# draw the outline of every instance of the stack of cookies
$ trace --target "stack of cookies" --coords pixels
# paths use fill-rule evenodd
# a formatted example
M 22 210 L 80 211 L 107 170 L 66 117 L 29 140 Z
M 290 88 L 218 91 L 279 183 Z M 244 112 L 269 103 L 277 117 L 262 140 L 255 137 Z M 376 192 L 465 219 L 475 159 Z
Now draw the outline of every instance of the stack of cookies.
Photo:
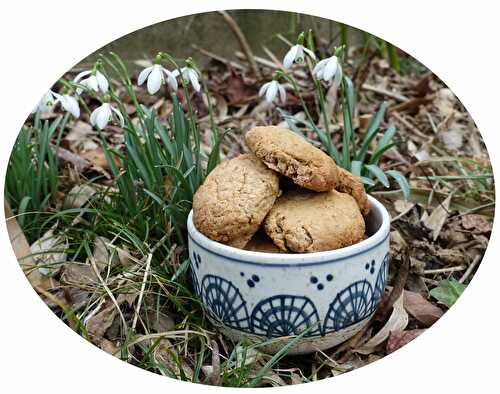
M 335 164 L 333 159 L 298 135 L 287 129 L 274 126 L 252 128 L 246 135 L 245 140 L 251 152 L 221 163 L 206 178 L 195 194 L 193 201 L 194 221 L 196 228 L 210 239 L 236 247 L 255 251 L 304 253 L 338 249 L 361 241 L 365 235 L 365 217 L 369 211 L 370 206 L 361 180 Z

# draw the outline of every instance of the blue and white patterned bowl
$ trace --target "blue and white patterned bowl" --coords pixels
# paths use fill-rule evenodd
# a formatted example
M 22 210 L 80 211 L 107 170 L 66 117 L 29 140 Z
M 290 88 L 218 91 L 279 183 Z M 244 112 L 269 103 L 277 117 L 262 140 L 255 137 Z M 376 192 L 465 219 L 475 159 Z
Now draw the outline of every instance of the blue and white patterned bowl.
M 351 337 L 365 325 L 378 307 L 385 288 L 390 258 L 389 249 L 390 215 L 381 203 L 369 196 L 373 208 L 366 219 L 368 238 L 354 245 L 337 250 L 302 254 L 285 254 L 248 251 L 228 246 L 209 239 L 197 230 L 193 223 L 193 211 L 188 216 L 189 249 L 193 284 L 212 321 L 227 336 L 237 341 L 245 338 L 251 342 L 273 342 L 260 349 L 269 353 L 275 353 L 295 336 L 306 330 L 308 331 L 291 350 L 290 354 L 301 354 L 332 347 Z M 268 341 L 273 338 L 280 338 L 275 341 Z

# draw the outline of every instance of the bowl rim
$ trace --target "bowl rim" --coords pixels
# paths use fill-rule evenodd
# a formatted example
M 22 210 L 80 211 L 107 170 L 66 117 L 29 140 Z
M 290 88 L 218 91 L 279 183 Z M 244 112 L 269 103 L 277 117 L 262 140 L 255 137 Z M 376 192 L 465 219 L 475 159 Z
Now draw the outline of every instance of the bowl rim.
M 342 248 L 334 250 L 308 253 L 292 254 L 251 251 L 241 249 L 227 245 L 221 243 L 210 239 L 197 230 L 193 221 L 193 210 L 190 211 L 187 221 L 188 233 L 189 241 L 208 252 L 224 258 L 225 260 L 260 266 L 291 267 L 296 267 L 340 262 L 369 251 L 384 243 L 388 239 L 390 231 L 390 216 L 385 206 L 373 197 L 368 195 L 372 208 L 380 213 L 382 220 L 380 227 L 372 236 L 358 243 Z

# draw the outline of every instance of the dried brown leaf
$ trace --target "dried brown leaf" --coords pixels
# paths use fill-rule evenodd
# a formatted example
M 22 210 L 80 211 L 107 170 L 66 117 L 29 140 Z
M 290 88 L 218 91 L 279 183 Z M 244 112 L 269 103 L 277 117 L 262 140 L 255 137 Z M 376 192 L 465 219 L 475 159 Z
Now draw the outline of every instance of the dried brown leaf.
M 473 232 L 478 234 L 483 233 L 487 233 L 491 232 L 492 228 L 492 224 L 485 216 L 477 214 L 468 214 L 463 216 L 461 221 L 464 229 L 473 231 Z
M 105 308 L 97 313 L 89 319 L 86 323 L 86 327 L 89 334 L 95 343 L 99 343 L 101 339 L 102 339 L 108 328 L 110 328 L 114 320 L 117 315 L 117 311 L 115 306 L 113 303 L 109 303 Z
M 87 264 L 71 263 L 67 264 L 62 275 L 62 279 L 65 283 L 79 286 L 95 284 L 98 283 L 98 279 L 92 267 Z
M 145 313 L 145 318 L 151 330 L 159 333 L 166 332 L 173 330 L 175 326 L 175 322 L 172 317 L 168 315 L 158 311 L 151 309 L 147 309 Z M 130 302 L 129 305 L 133 305 Z
M 174 357 L 174 352 L 177 353 L 171 342 L 167 339 L 161 339 L 159 343 L 156 347 L 153 354 L 156 361 L 162 363 L 174 374 L 179 377 L 184 375 L 188 381 L 192 381 L 193 377 L 193 370 L 183 358 L 180 354 Z M 178 365 L 180 360 L 180 366 Z
M 99 347 L 106 352 L 118 358 L 120 358 L 120 347 L 116 344 L 115 343 L 104 338 L 102 338 L 100 342 Z
M 42 285 L 46 278 L 41 275 L 39 271 L 36 268 L 35 262 L 31 255 L 31 251 L 28 242 L 11 209 L 7 202 L 5 202 L 4 206 L 8 235 L 16 257 L 27 278 L 33 287 L 40 286 L 46 289 L 48 288 Z M 51 280 L 51 278 L 47 278 L 47 279 Z
M 435 98 L 433 103 L 436 107 L 444 119 L 454 112 L 454 107 L 457 100 L 456 96 L 454 94 L 449 88 L 443 88 L 436 92 Z
M 39 271 L 43 275 L 54 275 L 59 272 L 63 265 L 66 263 L 67 255 L 66 251 L 69 247 L 68 238 L 64 235 L 55 235 L 54 233 L 55 225 L 50 229 L 39 239 L 32 244 L 30 248 L 33 259 Z
M 443 226 L 448 218 L 450 205 L 452 194 L 450 194 L 443 202 L 436 207 L 428 217 L 423 220 L 424 225 L 432 231 L 432 237 L 434 241 L 437 240 Z
M 101 272 L 109 266 L 113 266 L 118 260 L 117 253 L 112 250 L 109 246 L 111 242 L 107 237 L 97 236 L 94 241 L 93 257 L 100 272 Z
M 404 292 L 394 304 L 392 314 L 384 326 L 370 339 L 363 345 L 354 350 L 355 352 L 366 355 L 375 351 L 377 347 L 387 339 L 392 331 L 404 330 L 409 322 L 408 315 L 403 306 Z
M 64 202 L 65 208 L 79 208 L 85 205 L 97 191 L 95 188 L 87 184 L 82 185 L 75 185 L 68 193 Z
M 424 325 L 429 326 L 433 324 L 443 315 L 443 311 L 437 306 L 433 304 L 422 296 L 421 294 L 410 291 L 405 290 L 404 295 L 404 307 L 406 311 Z
M 88 123 L 78 120 L 73 126 L 68 133 L 64 138 L 65 146 L 69 144 L 69 148 L 73 151 L 86 151 L 96 149 L 99 145 L 94 141 L 92 139 L 94 132 L 92 126 Z
M 387 343 L 386 350 L 388 354 L 393 352 L 397 350 L 405 345 L 417 337 L 421 334 L 427 330 L 425 329 L 415 329 L 413 330 L 401 331 L 397 331 L 391 332 L 390 336 Z

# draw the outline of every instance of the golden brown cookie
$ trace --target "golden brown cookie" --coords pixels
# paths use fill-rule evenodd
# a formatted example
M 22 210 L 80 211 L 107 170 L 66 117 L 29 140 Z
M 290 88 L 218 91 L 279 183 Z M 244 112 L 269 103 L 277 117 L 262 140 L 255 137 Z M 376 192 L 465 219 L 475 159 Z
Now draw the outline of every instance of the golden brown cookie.
M 338 166 L 339 175 L 338 179 L 338 183 L 335 188 L 339 192 L 346 193 L 354 197 L 364 217 L 369 213 L 371 207 L 361 179 L 348 171 Z
M 262 252 L 269 253 L 283 253 L 273 242 L 269 237 L 263 230 L 259 230 L 246 245 L 244 249 L 250 251 Z
M 358 206 L 353 197 L 347 194 L 338 192 L 334 190 L 322 193 L 314 193 L 303 189 L 286 193 L 280 196 L 264 221 L 264 227 L 266 232 L 277 246 L 283 251 L 306 252 L 312 252 L 332 250 L 351 245 L 362 240 L 365 232 L 365 223 Z
M 245 139 L 246 143 L 250 150 L 270 168 L 290 178 L 297 184 L 305 188 L 319 192 L 326 191 L 333 189 L 337 183 L 338 173 L 336 164 L 328 155 L 312 145 L 303 138 L 295 133 L 285 128 L 274 126 L 267 126 L 263 127 L 255 127 L 246 133 Z
M 271 208 L 280 192 L 278 174 L 268 168 L 252 154 L 244 154 L 218 165 L 206 178 L 204 182 L 195 193 L 193 200 L 193 210 L 194 224 L 198 230 L 211 239 L 236 247 L 243 248 L 255 233 Z

